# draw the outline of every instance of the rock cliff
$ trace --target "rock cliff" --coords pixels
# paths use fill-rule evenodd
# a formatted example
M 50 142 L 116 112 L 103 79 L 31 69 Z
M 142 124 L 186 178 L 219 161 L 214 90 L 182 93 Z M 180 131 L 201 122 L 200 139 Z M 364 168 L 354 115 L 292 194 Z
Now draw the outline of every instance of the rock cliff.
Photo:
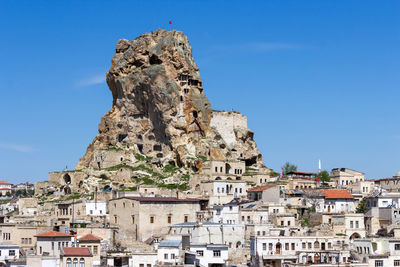
M 247 129 L 247 123 L 244 127 L 232 128 L 236 146 L 229 145 L 223 137 L 224 133 L 218 132 L 218 127 L 211 127 L 210 123 L 212 115 L 211 107 L 204 90 L 199 70 L 192 56 L 192 49 L 187 38 L 182 32 L 158 30 L 153 32 L 144 34 L 131 41 L 123 39 L 118 41 L 110 70 L 107 74 L 107 83 L 112 93 L 113 103 L 111 110 L 102 117 L 99 127 L 99 132 L 85 154 L 80 160 L 76 168 L 107 168 L 125 162 L 134 161 L 134 155 L 143 154 L 162 165 L 171 164 L 180 167 L 192 168 L 197 171 L 202 167 L 198 157 L 205 159 L 228 160 L 241 158 L 251 165 L 263 166 L 262 158 L 253 139 L 253 133 Z

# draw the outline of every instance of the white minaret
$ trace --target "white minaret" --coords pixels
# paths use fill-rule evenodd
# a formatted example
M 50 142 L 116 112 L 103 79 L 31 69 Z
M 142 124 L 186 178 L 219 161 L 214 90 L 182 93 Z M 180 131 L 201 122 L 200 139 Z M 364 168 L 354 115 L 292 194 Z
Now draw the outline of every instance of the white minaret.
M 318 165 L 318 173 L 322 172 L 321 171 L 321 160 L 319 160 Z

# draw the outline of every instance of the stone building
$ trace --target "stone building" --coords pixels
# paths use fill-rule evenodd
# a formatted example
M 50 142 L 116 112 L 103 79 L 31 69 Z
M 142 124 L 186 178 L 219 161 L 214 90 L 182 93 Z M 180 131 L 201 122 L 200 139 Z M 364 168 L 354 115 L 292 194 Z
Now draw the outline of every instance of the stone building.
M 356 184 L 357 183 L 365 180 L 364 173 L 356 171 L 351 169 L 345 168 L 333 168 L 330 174 L 331 180 L 331 181 L 335 182 L 337 186 L 342 186 L 340 187 L 345 188 L 348 186 L 352 184 Z
M 209 205 L 212 206 L 216 204 L 221 205 L 227 203 L 236 198 L 244 198 L 247 194 L 247 186 L 246 182 L 239 180 L 221 180 L 215 180 L 201 181 L 200 186 L 200 194 L 204 197 L 209 198 Z
M 171 197 L 123 197 L 125 198 L 112 199 L 109 203 L 110 225 L 119 227 L 118 236 L 117 240 L 120 240 L 122 245 L 127 246 L 136 241 L 144 241 L 148 238 L 165 234 L 168 232 L 168 227 L 174 224 L 183 222 L 196 221 L 196 216 L 200 209 L 200 200 L 196 199 L 182 199 Z
M 90 249 L 85 247 L 65 247 L 60 249 L 60 267 L 79 267 L 93 267 L 93 256 Z
M 60 255 L 61 248 L 68 247 L 72 247 L 73 243 L 73 237 L 72 235 L 54 231 L 44 233 L 34 236 L 37 238 L 36 245 L 36 254 L 38 255 L 49 256 L 59 257 Z

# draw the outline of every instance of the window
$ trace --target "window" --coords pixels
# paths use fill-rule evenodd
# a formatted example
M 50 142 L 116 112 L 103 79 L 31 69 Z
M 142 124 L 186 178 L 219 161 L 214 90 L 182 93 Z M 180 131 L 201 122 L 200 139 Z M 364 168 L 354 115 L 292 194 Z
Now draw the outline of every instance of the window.
M 266 232 L 264 231 L 262 231 L 262 235 L 265 236 L 266 234 Z
M 171 224 L 172 218 L 170 214 L 168 217 L 168 224 Z
M 315 249 L 319 249 L 320 247 L 320 243 L 317 241 L 314 242 L 314 247 Z
M 126 206 L 125 201 L 123 204 L 123 208 L 127 207 Z
M 215 172 L 218 172 L 218 167 L 215 167 Z
M 93 210 L 90 210 L 90 214 L 93 214 Z
M 350 228 L 353 228 L 353 221 L 350 221 Z
M 394 266 L 400 266 L 400 260 L 394 260 Z
M 9 256 L 15 256 L 15 250 L 9 250 Z
M 54 242 L 52 242 L 52 250 L 54 250 Z
M 203 250 L 197 250 L 196 252 L 198 256 L 203 256 L 204 254 Z
M 175 259 L 175 254 L 173 252 L 171 255 L 171 259 Z
M 71 258 L 68 258 L 66 261 L 66 267 L 71 267 L 71 262 L 72 264 Z
M 132 224 L 135 224 L 135 216 L 133 215 L 131 216 Z
M 213 256 L 216 257 L 221 257 L 221 251 L 219 250 L 214 250 L 213 252 Z
M 284 221 L 281 221 L 281 226 L 284 226 Z
M 294 250 L 295 250 L 295 243 L 291 243 L 291 249 Z
M 290 226 L 291 222 L 289 220 L 288 222 L 288 226 Z
M 144 267 L 144 264 L 140 264 L 139 267 Z
M 263 247 L 264 252 L 265 251 L 267 247 L 266 243 L 263 243 L 262 245 Z
M 308 243 L 308 249 L 311 249 L 312 247 L 312 243 Z
M 154 216 L 150 216 L 150 223 L 152 223 L 153 225 L 154 221 Z
M 79 265 L 79 267 L 85 267 L 85 262 L 84 258 L 80 258 Z
M 260 236 L 260 231 L 257 231 L 257 236 Z
M 356 221 L 355 224 L 355 228 L 359 228 L 359 221 Z
M 97 255 L 98 251 L 98 246 L 93 246 L 93 251 L 94 255 Z
M 306 249 L 306 243 L 304 241 L 302 244 L 302 249 Z
M 289 243 L 285 243 L 285 250 L 289 250 Z
M 375 260 L 375 267 L 383 267 L 383 260 Z
M 188 215 L 185 215 L 184 218 L 184 222 L 188 222 Z
M 73 260 L 73 267 L 78 267 L 78 260 L 79 259 L 75 258 Z
M 271 243 L 269 243 L 269 250 L 272 251 L 273 249 L 273 244 Z
M 400 250 L 400 242 L 399 244 L 395 244 L 395 250 Z
M 117 223 L 118 222 L 117 217 L 117 215 L 114 215 L 114 223 Z
M 168 254 L 166 252 L 164 255 L 164 259 L 167 260 L 168 258 Z

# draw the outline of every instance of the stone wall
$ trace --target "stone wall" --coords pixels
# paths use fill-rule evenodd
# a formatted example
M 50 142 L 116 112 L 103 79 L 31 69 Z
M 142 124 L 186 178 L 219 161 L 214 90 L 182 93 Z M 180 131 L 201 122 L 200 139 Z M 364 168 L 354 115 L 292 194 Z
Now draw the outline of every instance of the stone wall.
M 238 112 L 219 112 L 213 111 L 210 124 L 211 127 L 215 127 L 217 131 L 222 137 L 229 147 L 232 148 L 236 143 L 236 136 L 234 130 L 236 128 L 247 128 L 247 117 L 243 115 Z

